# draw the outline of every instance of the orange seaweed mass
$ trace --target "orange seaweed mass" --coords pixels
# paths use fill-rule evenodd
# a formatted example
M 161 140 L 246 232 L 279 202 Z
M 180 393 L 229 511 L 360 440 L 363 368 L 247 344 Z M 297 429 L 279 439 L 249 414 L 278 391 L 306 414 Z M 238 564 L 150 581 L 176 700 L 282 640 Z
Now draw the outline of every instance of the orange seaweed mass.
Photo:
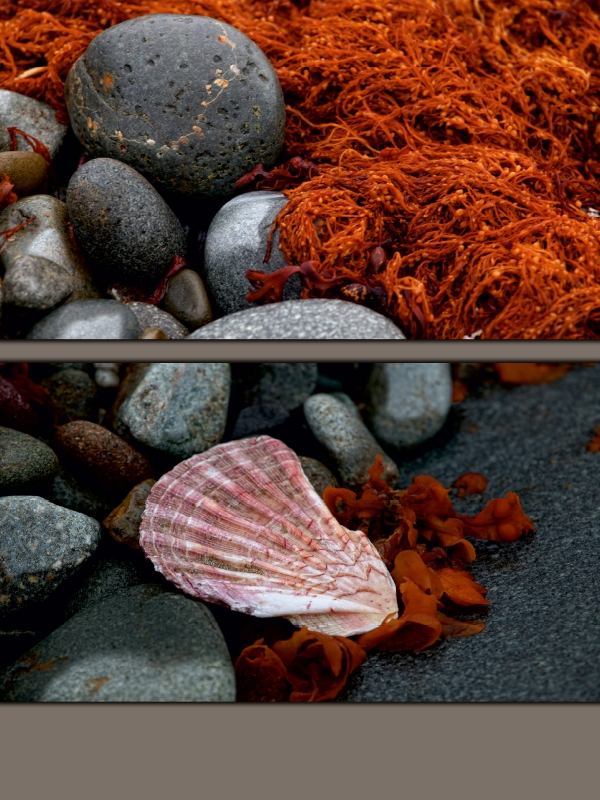
M 260 640 L 243 650 L 236 663 L 239 700 L 292 700 L 321 701 L 336 698 L 352 672 L 363 662 L 367 651 L 373 648 L 388 652 L 421 651 L 431 646 L 441 638 L 457 638 L 475 635 L 484 630 L 485 622 L 456 619 L 445 614 L 452 609 L 481 608 L 488 605 L 487 590 L 464 569 L 475 560 L 476 551 L 465 535 L 502 542 L 514 541 L 535 528 L 523 511 L 516 493 L 492 500 L 474 517 L 456 514 L 446 488 L 430 475 L 416 476 L 411 486 L 404 490 L 392 490 L 382 478 L 383 468 L 382 457 L 378 456 L 360 493 L 343 488 L 327 487 L 322 497 L 330 510 L 343 525 L 368 535 L 390 571 L 399 593 L 399 616 L 390 615 L 378 628 L 358 636 L 357 641 L 315 633 L 304 628 L 287 640 L 276 642 L 270 648 Z M 487 480 L 479 473 L 467 473 L 463 478 L 475 475 L 479 491 L 484 491 Z
M 374 299 L 409 337 L 460 338 L 481 332 L 482 338 L 597 338 L 600 334 L 600 222 L 585 209 L 600 209 L 599 159 L 600 13 L 591 3 L 566 0 L 427 0 L 331 0 L 256 2 L 229 0 L 123 0 L 8 0 L 0 11 L 0 86 L 48 101 L 66 122 L 63 83 L 69 69 L 99 31 L 132 17 L 157 12 L 204 14 L 232 24 L 253 39 L 273 63 L 285 92 L 287 120 L 284 158 L 299 157 L 318 165 L 305 182 L 283 176 L 279 186 L 291 200 L 277 216 L 281 245 L 290 266 L 316 261 L 322 287 L 305 281 L 303 295 L 343 297 L 369 303 Z M 274 299 L 279 290 L 275 284 L 263 299 Z

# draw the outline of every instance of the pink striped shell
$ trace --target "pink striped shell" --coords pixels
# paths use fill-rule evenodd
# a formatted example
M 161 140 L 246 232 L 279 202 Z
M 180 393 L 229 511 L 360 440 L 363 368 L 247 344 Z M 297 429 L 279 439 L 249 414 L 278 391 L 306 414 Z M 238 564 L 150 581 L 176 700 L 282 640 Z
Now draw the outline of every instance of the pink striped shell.
M 158 480 L 148 498 L 140 528 L 140 543 L 157 570 L 183 591 L 195 597 L 259 617 L 284 616 L 294 624 L 329 634 L 349 636 L 377 628 L 388 614 L 398 612 L 395 584 L 376 550 L 364 533 L 345 529 L 333 517 L 304 474 L 296 454 L 282 442 L 264 435 L 218 445 L 181 463 Z

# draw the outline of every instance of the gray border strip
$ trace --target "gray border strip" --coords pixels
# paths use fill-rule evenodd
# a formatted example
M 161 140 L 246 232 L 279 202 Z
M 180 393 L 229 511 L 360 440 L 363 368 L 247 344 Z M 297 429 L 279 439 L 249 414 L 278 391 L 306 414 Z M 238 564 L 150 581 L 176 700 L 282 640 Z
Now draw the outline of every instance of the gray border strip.
M 0 361 L 85 361 L 89 362 L 170 361 L 226 362 L 239 361 L 354 361 L 371 362 L 394 361 L 407 362 L 416 361 L 483 362 L 487 361 L 556 362 L 581 362 L 600 361 L 600 341 L 364 341 L 293 341 L 287 340 L 265 341 L 232 340 L 210 341 L 137 341 L 133 340 L 75 341 L 15 341 L 0 341 Z

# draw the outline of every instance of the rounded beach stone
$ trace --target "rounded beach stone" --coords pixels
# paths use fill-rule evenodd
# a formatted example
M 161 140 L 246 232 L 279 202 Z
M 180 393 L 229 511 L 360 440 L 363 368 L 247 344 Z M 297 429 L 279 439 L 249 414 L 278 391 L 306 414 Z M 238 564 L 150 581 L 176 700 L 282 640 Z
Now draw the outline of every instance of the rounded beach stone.
M 100 524 L 95 520 L 71 510 L 63 508 L 37 496 L 12 496 L 0 498 L 0 601 L 0 614 L 4 615 L 22 609 L 47 597 L 88 558 L 100 542 Z
M 305 417 L 312 432 L 317 440 L 323 445 L 334 462 L 343 486 L 356 489 L 362 486 L 369 478 L 368 469 L 373 465 L 378 454 L 382 456 L 384 469 L 382 477 L 392 488 L 397 483 L 399 473 L 395 463 L 383 450 L 363 423 L 358 412 L 353 411 L 349 406 L 351 399 L 343 400 L 330 394 L 314 394 L 304 402 Z
M 141 282 L 158 280 L 166 272 L 175 256 L 186 256 L 186 239 L 183 229 L 176 216 L 152 185 L 133 168 L 112 158 L 98 158 L 89 161 L 74 173 L 68 185 L 67 203 L 76 238 L 86 252 L 121 279 Z
M 229 363 L 156 363 L 150 365 L 128 399 L 123 402 L 118 411 L 118 423 L 139 441 L 148 446 L 184 459 L 205 451 L 220 442 L 225 429 L 231 382 Z
M 41 441 L 30 435 L 5 427 L 0 427 L 0 494 L 7 494 L 36 490 L 53 479 L 59 468 L 58 460 L 53 450 Z
M 5 270 L 9 270 L 13 262 L 18 258 L 25 255 L 43 257 L 63 267 L 72 279 L 74 286 L 69 302 L 98 297 L 99 291 L 94 279 L 81 254 L 72 242 L 69 230 L 69 220 L 67 204 L 50 195 L 34 195 L 19 200 L 0 213 L 0 230 L 10 229 L 30 220 L 23 228 L 16 232 L 3 244 L 0 258 Z
M 140 340 L 168 340 L 169 337 L 167 335 L 163 330 L 155 326 L 151 326 L 143 330 L 140 336 Z
M 49 497 L 53 503 L 73 510 L 102 521 L 111 510 L 114 504 L 114 499 L 93 489 L 85 483 L 76 475 L 60 466 L 58 473 L 54 479 Z
M 290 411 L 300 406 L 312 394 L 316 385 L 318 372 L 316 363 L 307 362 L 305 363 L 233 363 L 232 368 L 232 379 L 235 395 L 241 404 L 247 406 L 263 404 L 277 404 Z
M 41 385 L 47 390 L 59 416 L 60 422 L 67 422 L 75 420 L 92 420 L 97 414 L 98 396 L 96 384 L 84 370 L 69 368 L 54 373 L 43 380 Z
M 65 300 L 72 294 L 74 287 L 73 279 L 63 267 L 48 259 L 41 256 L 23 255 L 12 260 L 3 280 L 3 303 L 17 307 L 38 310 L 49 310 Z
M 201 602 L 169 592 L 155 585 L 144 584 L 129 588 L 83 610 L 39 643 L 0 675 L 0 696 L 4 701 L 89 702 L 223 702 L 236 700 L 234 671 L 223 635 L 208 608 Z M 44 669 L 34 668 L 43 663 Z
M 387 318 L 363 306 L 336 299 L 305 299 L 265 305 L 234 313 L 219 319 L 193 332 L 187 339 L 401 339 L 405 338 L 400 329 Z
M 322 497 L 324 491 L 328 486 L 338 487 L 339 483 L 331 471 L 317 459 L 305 456 L 298 456 L 304 473 L 311 484 L 319 496 Z
M 138 320 L 141 330 L 144 331 L 149 328 L 158 328 L 164 332 L 168 339 L 181 339 L 189 334 L 189 330 L 177 319 L 173 315 L 162 309 L 150 304 L 138 301 L 134 301 L 127 304 Z
M 231 439 L 239 439 L 251 436 L 267 434 L 275 438 L 280 438 L 277 433 L 290 417 L 289 413 L 283 406 L 275 404 L 263 404 L 245 407 L 239 413 L 231 434 Z
M 7 90 L 0 90 L 0 118 L 6 127 L 15 127 L 36 138 L 44 144 L 48 149 L 52 158 L 56 155 L 63 141 L 67 131 L 67 126 L 57 121 L 54 110 L 47 104 L 19 93 Z M 32 149 L 19 134 L 17 135 L 17 150 L 28 151 Z
M 138 339 L 141 332 L 137 318 L 127 305 L 113 300 L 93 299 L 95 300 L 83 300 L 61 306 L 46 316 L 32 328 L 26 338 L 30 339 Z
M 287 198 L 280 192 L 254 191 L 236 197 L 225 204 L 213 218 L 206 237 L 204 255 L 204 262 L 207 285 L 221 315 L 227 315 L 254 307 L 245 297 L 253 290 L 245 274 L 249 270 L 258 270 L 269 274 L 285 266 L 287 262 L 279 247 L 279 230 L 274 233 L 269 261 L 265 262 L 269 232 L 276 216 L 287 202 Z M 286 301 L 300 298 L 302 288 L 299 274 L 288 279 L 282 297 Z
M 93 484 L 95 488 L 119 492 L 126 492 L 143 480 L 153 476 L 153 469 L 148 460 L 120 437 L 100 425 L 84 420 L 77 420 L 58 427 L 53 439 L 53 446 L 60 457 L 65 459 L 65 463 L 74 467 L 76 472 Z
M 125 498 L 103 521 L 103 526 L 114 541 L 136 550 L 142 550 L 139 540 L 139 529 L 143 512 L 152 487 L 156 482 L 152 479 L 147 479 L 134 487 Z
M 47 175 L 47 164 L 44 158 L 37 153 L 29 151 L 11 151 L 7 152 L 0 152 L 0 175 L 7 174 L 13 186 L 13 191 L 19 196 L 33 193 L 41 184 Z
M 283 144 L 285 117 L 283 94 L 276 73 L 264 54 L 249 38 L 228 24 L 203 16 L 155 14 L 129 20 L 99 33 L 70 71 L 64 88 L 73 130 L 92 156 L 107 156 L 124 161 L 146 176 L 154 185 L 171 192 L 200 196 L 231 194 L 237 179 L 261 163 L 268 167 L 274 164 Z
M 0 152 L 5 152 L 10 151 L 11 139 L 6 125 L 0 119 Z
M 445 422 L 452 403 L 452 382 L 451 369 L 449 363 L 376 363 L 373 367 L 366 389 L 365 398 L 366 406 L 365 419 L 370 430 L 384 445 L 398 449 L 411 448 L 428 440 L 440 430 Z
M 190 269 L 183 269 L 169 280 L 164 301 L 166 310 L 190 330 L 194 330 L 212 321 L 213 317 L 207 293 L 201 278 L 196 272 Z

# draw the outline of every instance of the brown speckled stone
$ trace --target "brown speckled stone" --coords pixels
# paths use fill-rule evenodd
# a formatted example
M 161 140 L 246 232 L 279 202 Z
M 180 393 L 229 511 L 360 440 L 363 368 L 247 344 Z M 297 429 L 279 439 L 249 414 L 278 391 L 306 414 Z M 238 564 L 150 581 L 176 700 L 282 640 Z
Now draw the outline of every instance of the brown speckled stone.
M 109 515 L 103 522 L 103 526 L 112 538 L 119 543 L 136 550 L 142 549 L 139 543 L 139 530 L 141 519 L 150 491 L 155 483 L 154 479 L 147 479 L 133 488 L 125 498 Z
M 146 458 L 118 436 L 105 428 L 92 422 L 79 420 L 71 422 L 58 428 L 53 440 L 53 446 L 58 454 L 74 467 L 77 474 L 93 482 L 98 488 L 113 492 L 127 491 L 143 480 L 152 476 L 153 472 L 152 467 Z

